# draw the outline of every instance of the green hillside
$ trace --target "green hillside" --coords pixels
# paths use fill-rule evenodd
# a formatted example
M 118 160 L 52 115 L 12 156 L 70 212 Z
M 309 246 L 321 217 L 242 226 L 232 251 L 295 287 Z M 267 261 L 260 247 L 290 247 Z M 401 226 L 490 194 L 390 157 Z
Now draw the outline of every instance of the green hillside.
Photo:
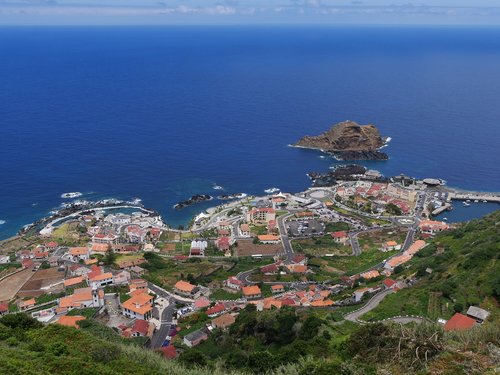
M 500 310 L 498 302 L 500 295 L 500 210 L 485 217 L 462 225 L 455 229 L 436 236 L 431 243 L 416 255 L 409 264 L 409 266 L 396 276 L 400 278 L 416 276 L 419 281 L 412 287 L 388 296 L 377 308 L 361 317 L 366 320 L 377 320 L 398 315 L 415 314 L 428 317 L 433 320 L 440 317 L 447 319 L 455 312 L 465 312 L 470 305 L 479 306 L 489 310 L 492 314 L 490 321 L 499 323 L 500 317 Z

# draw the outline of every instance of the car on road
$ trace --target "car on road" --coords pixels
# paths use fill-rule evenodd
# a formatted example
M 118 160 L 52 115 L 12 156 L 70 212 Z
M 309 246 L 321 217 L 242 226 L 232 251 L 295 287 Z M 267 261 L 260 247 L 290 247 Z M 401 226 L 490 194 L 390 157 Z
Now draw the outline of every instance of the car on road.
M 162 346 L 162 347 L 166 347 L 170 345 L 170 339 L 167 339 L 163 341 Z

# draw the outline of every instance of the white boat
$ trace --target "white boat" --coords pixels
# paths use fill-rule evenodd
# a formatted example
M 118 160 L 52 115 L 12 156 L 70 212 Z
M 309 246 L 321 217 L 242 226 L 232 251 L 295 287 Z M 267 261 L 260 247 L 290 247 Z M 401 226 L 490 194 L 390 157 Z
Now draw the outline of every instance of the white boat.
M 271 187 L 273 188 L 265 189 L 264 192 L 268 194 L 272 194 L 275 193 L 280 192 L 280 189 L 275 187 Z
M 449 218 L 445 217 L 441 220 L 446 221 L 448 221 L 448 219 Z
M 489 202 L 486 200 L 481 201 L 484 203 L 485 203 Z
M 480 201 L 476 199 L 475 201 L 474 199 L 474 203 L 478 203 Z
M 79 197 L 83 195 L 81 192 L 70 192 L 68 193 L 63 193 L 61 196 L 61 198 L 65 198 L 66 199 L 71 198 L 75 198 Z
M 464 207 L 469 207 L 470 205 L 470 203 L 465 202 L 463 203 Z
M 466 202 L 469 203 L 470 201 L 470 199 L 467 199 Z
M 224 189 L 223 187 L 218 185 L 214 185 L 213 188 L 215 190 L 224 190 Z

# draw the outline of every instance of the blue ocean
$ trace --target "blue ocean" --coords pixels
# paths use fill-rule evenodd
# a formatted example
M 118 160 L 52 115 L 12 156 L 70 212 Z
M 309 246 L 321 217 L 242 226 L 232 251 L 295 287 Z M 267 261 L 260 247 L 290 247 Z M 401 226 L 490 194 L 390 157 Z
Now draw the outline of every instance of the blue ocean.
M 121 199 L 142 198 L 144 205 L 155 209 L 173 226 L 187 223 L 191 217 L 216 201 L 176 211 L 171 206 L 197 193 L 220 194 L 212 186 L 221 185 L 226 193 L 260 194 L 270 186 L 295 193 L 309 186 L 308 171 L 325 171 L 337 162 L 313 151 L 288 147 L 305 134 L 314 135 L 326 130 L 330 125 L 348 119 L 377 125 L 383 135 L 393 138 L 386 150 L 389 161 L 363 163 L 388 175 L 403 173 L 419 177 L 441 177 L 454 187 L 500 192 L 500 28 L 402 27 L 301 27 L 0 27 L 0 224 L 0 239 L 14 234 L 20 227 L 46 215 L 62 203 L 61 193 L 80 191 L 87 200 L 112 197 Z

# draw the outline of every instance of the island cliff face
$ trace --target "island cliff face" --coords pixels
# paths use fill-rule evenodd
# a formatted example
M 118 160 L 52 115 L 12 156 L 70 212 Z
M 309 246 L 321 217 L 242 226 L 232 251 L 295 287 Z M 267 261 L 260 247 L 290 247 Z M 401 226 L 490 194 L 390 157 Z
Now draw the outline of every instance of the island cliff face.
M 317 136 L 305 136 L 298 141 L 294 146 L 317 149 L 333 154 L 337 159 L 344 160 L 387 160 L 388 156 L 384 153 L 377 150 L 385 144 L 385 139 L 381 137 L 377 128 L 373 125 L 360 125 L 352 121 L 345 121 L 332 126 L 329 130 Z

